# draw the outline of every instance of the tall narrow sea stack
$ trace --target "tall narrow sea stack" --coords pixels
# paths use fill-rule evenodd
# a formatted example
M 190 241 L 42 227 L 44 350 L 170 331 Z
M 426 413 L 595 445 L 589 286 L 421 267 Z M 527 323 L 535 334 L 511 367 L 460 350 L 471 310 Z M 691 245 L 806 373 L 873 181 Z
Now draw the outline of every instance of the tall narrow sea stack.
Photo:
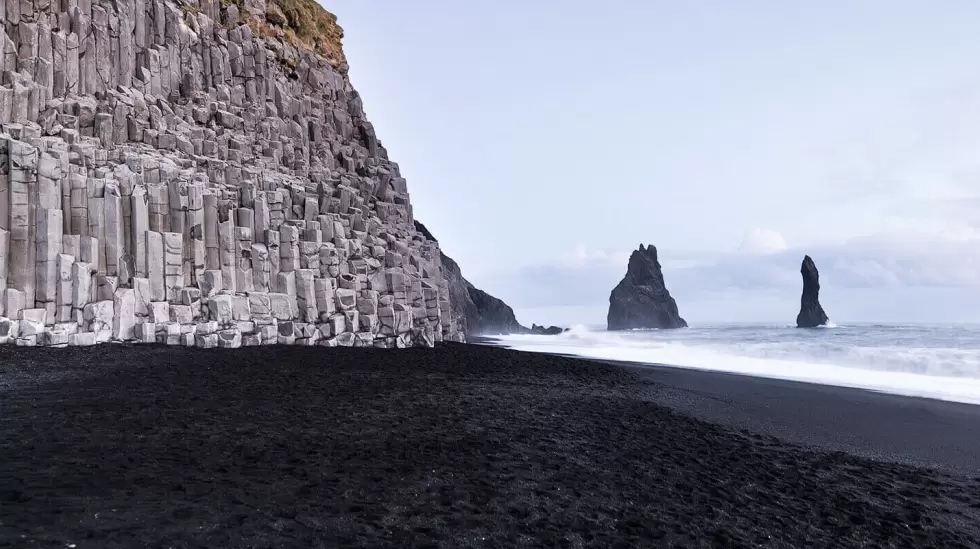
M 646 247 L 642 244 L 630 256 L 627 273 L 623 279 L 611 292 L 607 323 L 607 330 L 653 329 L 669 329 L 687 327 L 686 321 L 679 316 L 678 307 L 666 287 L 656 249 L 653 245 Z
M 829 319 L 819 302 L 819 294 L 820 288 L 818 271 L 812 259 L 807 254 L 803 260 L 801 267 L 801 273 L 803 280 L 803 289 L 801 299 L 801 308 L 797 318 L 797 328 L 811 328 L 826 325 Z
M 202 347 L 278 344 L 402 347 L 462 338 L 453 319 L 438 245 L 416 231 L 405 178 L 379 141 L 348 78 L 337 19 L 312 0 L 100 0 L 35 2 L 7 0 L 0 8 L 0 341 L 26 345 L 88 345 L 110 341 L 150 342 Z

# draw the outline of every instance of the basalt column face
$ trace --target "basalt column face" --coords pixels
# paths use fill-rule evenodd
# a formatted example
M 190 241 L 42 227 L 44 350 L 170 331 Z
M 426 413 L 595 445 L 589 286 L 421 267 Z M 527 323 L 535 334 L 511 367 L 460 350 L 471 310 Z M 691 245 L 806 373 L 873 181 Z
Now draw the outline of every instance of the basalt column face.
M 437 245 L 416 232 L 406 182 L 378 139 L 347 76 L 337 20 L 312 0 L 169 0 L 27 2 L 0 0 L 0 327 L 0 341 L 24 345 L 87 345 L 111 341 L 150 342 L 203 347 L 282 344 L 396 347 L 421 346 L 463 338 L 452 322 L 451 303 Z

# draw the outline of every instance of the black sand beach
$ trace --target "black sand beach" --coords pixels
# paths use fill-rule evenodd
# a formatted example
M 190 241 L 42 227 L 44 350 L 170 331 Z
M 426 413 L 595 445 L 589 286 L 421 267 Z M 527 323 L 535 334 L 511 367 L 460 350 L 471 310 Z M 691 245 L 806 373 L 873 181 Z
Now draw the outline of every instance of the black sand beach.
M 980 476 L 980 406 L 922 398 L 915 398 L 866 390 L 670 367 L 626 365 L 644 377 L 649 387 L 648 396 L 656 402 L 713 423 L 775 436 L 784 440 L 830 451 L 841 451 L 874 459 L 928 467 L 946 472 L 971 476 Z
M 121 346 L 48 350 L 0 347 L 0 546 L 9 547 L 648 547 L 843 548 L 847 547 L 980 548 L 980 472 L 969 473 L 969 458 L 942 459 L 942 452 L 922 453 L 930 468 L 866 459 L 875 453 L 855 443 L 855 452 L 823 452 L 820 447 L 848 449 L 851 439 L 867 438 L 868 420 L 856 417 L 839 426 L 846 436 L 824 437 L 837 390 L 808 393 L 809 416 L 801 411 L 768 429 L 760 425 L 761 412 L 744 412 L 752 394 L 736 381 L 727 393 L 719 375 L 698 372 L 674 376 L 620 366 L 478 346 L 449 344 L 433 350 L 328 349 L 288 347 L 211 350 Z M 900 405 L 875 405 L 873 396 L 852 409 L 906 426 L 909 444 L 940 444 L 961 431 L 928 426 L 969 421 L 940 406 L 903 417 Z M 797 399 L 792 383 L 754 388 L 770 402 Z M 980 451 L 980 434 L 968 442 L 955 442 L 960 451 Z

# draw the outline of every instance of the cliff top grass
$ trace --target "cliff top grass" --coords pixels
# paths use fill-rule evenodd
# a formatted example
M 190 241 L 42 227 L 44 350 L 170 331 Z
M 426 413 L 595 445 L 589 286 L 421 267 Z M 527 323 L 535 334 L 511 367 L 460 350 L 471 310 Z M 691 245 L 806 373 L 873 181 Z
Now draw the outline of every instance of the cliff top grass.
M 343 31 L 337 22 L 337 17 L 323 8 L 316 0 L 268 0 L 266 19 L 268 23 L 275 24 L 283 29 L 288 40 L 294 45 L 304 45 L 325 58 L 336 68 L 346 67 L 346 60 L 343 53 L 342 45 Z
M 308 49 L 323 57 L 334 67 L 346 74 L 347 65 L 342 46 L 343 30 L 337 23 L 337 17 L 323 8 L 316 0 L 267 0 L 265 20 L 250 19 L 249 24 L 263 37 L 281 36 L 294 47 Z M 222 6 L 236 5 L 239 9 L 243 8 L 244 0 L 221 0 Z

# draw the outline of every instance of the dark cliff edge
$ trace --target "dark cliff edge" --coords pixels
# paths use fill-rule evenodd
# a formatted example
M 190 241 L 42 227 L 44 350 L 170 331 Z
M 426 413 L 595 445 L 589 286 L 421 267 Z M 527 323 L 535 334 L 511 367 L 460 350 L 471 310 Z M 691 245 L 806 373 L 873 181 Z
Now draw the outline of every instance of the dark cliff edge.
M 687 327 L 686 321 L 680 317 L 676 303 L 667 290 L 655 246 L 651 245 L 646 247 L 642 244 L 630 256 L 626 276 L 610 293 L 610 304 L 607 320 L 607 330 L 654 329 L 670 329 Z
M 444 253 L 440 252 L 444 276 L 448 284 L 454 324 L 460 332 L 469 335 L 494 335 L 531 332 L 518 322 L 512 308 L 501 300 L 477 288 L 464 278 L 458 264 Z M 415 220 L 415 229 L 429 241 L 438 242 L 432 233 L 420 222 Z
M 820 289 L 819 278 L 819 273 L 811 257 L 806 255 L 803 260 L 801 267 L 801 273 L 803 281 L 803 289 L 801 297 L 801 308 L 797 318 L 797 328 L 813 328 L 826 325 L 829 319 L 819 302 L 819 293 Z

